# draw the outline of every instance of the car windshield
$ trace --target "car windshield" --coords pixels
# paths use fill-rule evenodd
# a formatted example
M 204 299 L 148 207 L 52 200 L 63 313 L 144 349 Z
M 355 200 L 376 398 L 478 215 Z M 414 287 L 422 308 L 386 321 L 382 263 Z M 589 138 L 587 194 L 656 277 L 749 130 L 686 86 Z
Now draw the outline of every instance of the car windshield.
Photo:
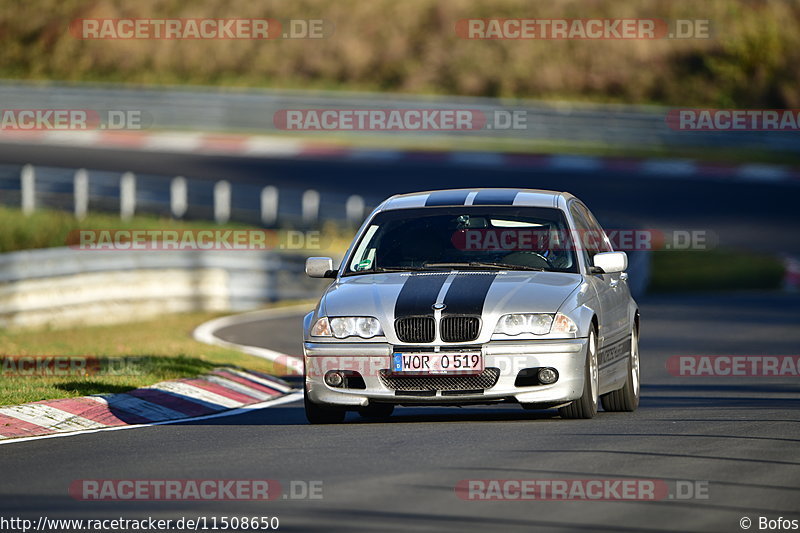
M 457 207 L 431 207 L 380 212 L 370 223 L 349 260 L 344 275 L 400 271 L 417 271 L 459 269 L 492 269 L 546 271 L 578 273 L 578 269 L 570 234 L 564 215 L 559 209 L 507 206 L 461 206 Z

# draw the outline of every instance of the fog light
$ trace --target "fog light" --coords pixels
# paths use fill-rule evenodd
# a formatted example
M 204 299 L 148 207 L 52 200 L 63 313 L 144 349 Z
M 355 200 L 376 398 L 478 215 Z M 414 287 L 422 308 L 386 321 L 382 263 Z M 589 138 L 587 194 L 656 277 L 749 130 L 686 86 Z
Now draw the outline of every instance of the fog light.
M 324 380 L 327 385 L 334 387 L 340 387 L 343 383 L 344 379 L 342 374 L 338 371 L 330 371 L 326 373 Z
M 537 377 L 540 383 L 548 385 L 556 382 L 558 378 L 558 374 L 556 370 L 551 368 L 543 368 L 539 370 Z

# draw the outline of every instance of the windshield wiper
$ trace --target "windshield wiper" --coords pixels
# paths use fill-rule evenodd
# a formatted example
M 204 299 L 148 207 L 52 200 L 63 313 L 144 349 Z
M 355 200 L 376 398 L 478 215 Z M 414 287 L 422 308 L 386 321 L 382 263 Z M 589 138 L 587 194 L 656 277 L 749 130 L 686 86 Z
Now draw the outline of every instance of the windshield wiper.
M 441 268 L 492 268 L 508 270 L 540 271 L 543 272 L 547 270 L 543 268 L 495 262 L 484 262 L 472 261 L 470 262 L 463 262 L 425 263 L 424 266 L 434 268 L 440 267 Z
M 377 266 L 370 269 L 357 271 L 360 273 L 371 273 L 394 272 L 423 271 L 431 270 L 426 266 L 421 267 L 415 266 L 393 266 L 385 267 L 381 266 Z

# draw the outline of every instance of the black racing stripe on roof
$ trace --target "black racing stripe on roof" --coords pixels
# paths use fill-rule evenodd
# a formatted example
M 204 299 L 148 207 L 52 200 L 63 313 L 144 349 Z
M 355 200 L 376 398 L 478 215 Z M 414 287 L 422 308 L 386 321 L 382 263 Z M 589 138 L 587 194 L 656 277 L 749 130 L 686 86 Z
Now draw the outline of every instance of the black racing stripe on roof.
M 512 189 L 485 189 L 478 192 L 473 201 L 472 205 L 513 205 L 515 199 L 519 191 Z
M 467 197 L 470 191 L 455 190 L 449 191 L 439 191 L 431 193 L 426 200 L 425 206 L 455 206 L 464 205 Z
M 435 303 L 441 289 L 448 277 L 449 272 L 432 274 L 412 274 L 408 277 L 401 290 L 395 303 L 395 318 L 414 316 L 433 316 L 432 305 Z
M 446 306 L 442 315 L 469 315 L 482 316 L 484 305 L 489 290 L 497 276 L 497 272 L 474 272 L 459 274 L 455 277 L 447 291 L 443 302 Z

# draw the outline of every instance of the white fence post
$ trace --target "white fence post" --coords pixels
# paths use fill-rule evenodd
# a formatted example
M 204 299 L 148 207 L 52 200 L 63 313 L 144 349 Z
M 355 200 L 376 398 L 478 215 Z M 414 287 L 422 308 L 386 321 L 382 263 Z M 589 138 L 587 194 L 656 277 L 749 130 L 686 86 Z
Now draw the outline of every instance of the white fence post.
M 346 208 L 346 217 L 349 223 L 356 224 L 360 223 L 364 217 L 365 203 L 363 197 L 356 195 L 351 195 L 347 200 L 345 208 Z
M 120 215 L 121 219 L 126 220 L 132 218 L 135 212 L 136 202 L 136 179 L 134 174 L 130 172 L 125 172 L 120 179 Z
M 267 226 L 272 226 L 277 222 L 278 216 L 279 197 L 277 188 L 273 186 L 267 186 L 262 189 L 261 194 L 261 219 L 263 224 Z
M 224 224 L 230 219 L 231 205 L 231 188 L 229 182 L 223 180 L 216 183 L 214 187 L 214 219 L 219 224 Z
M 319 217 L 320 197 L 319 193 L 315 190 L 309 189 L 304 192 L 302 198 L 302 219 L 304 224 L 311 225 L 317 222 Z
M 74 200 L 74 214 L 77 219 L 81 220 L 85 218 L 88 212 L 89 192 L 89 179 L 87 169 L 78 169 L 74 175 L 74 184 L 73 188 Z
M 21 182 L 21 207 L 24 214 L 27 215 L 31 214 L 35 209 L 35 171 L 33 166 L 27 163 L 22 169 L 20 178 Z
M 186 179 L 182 176 L 178 176 L 171 181 L 170 192 L 170 202 L 171 212 L 174 218 L 180 219 L 184 216 L 188 208 L 188 192 Z

